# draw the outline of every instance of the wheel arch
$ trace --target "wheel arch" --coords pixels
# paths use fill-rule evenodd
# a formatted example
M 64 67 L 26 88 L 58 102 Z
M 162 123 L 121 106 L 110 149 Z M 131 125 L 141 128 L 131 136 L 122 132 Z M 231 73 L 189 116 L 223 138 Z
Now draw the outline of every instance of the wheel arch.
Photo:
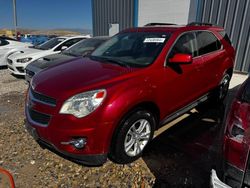
M 227 69 L 225 73 L 229 74 L 230 78 L 232 78 L 233 72 L 233 67 L 231 67 Z
M 154 117 L 155 121 L 155 126 L 154 128 L 155 130 L 159 128 L 160 114 L 160 110 L 159 108 L 154 102 L 150 101 L 145 101 L 137 104 L 127 110 L 127 112 L 122 116 L 117 124 L 117 125 L 113 131 L 110 144 L 109 143 L 109 147 L 108 152 L 110 152 L 112 148 L 112 144 L 114 139 L 116 138 L 117 132 L 121 126 L 121 125 L 125 119 L 138 110 L 143 109 L 141 110 L 146 110 L 152 113 Z

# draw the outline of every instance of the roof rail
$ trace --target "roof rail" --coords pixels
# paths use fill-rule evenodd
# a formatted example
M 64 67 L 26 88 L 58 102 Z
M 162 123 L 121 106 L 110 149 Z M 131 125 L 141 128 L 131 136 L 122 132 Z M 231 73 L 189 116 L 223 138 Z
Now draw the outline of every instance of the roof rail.
M 190 22 L 192 23 L 188 23 L 187 26 L 215 26 L 211 23 L 197 22 Z
M 178 24 L 168 23 L 149 23 L 143 26 L 151 26 L 164 25 L 176 25 Z

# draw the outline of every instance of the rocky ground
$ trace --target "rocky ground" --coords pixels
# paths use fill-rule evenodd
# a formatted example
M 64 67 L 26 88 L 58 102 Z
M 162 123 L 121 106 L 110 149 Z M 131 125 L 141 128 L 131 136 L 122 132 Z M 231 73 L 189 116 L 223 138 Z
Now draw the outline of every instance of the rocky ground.
M 24 127 L 24 105 L 25 93 L 27 86 L 22 78 L 17 78 L 9 74 L 8 70 L 2 69 L 0 72 L 0 167 L 7 169 L 13 174 L 15 181 L 17 187 L 116 187 L 195 187 L 208 186 L 209 178 L 209 172 L 213 155 L 210 151 L 214 150 L 216 140 L 212 139 L 214 135 L 220 132 L 223 113 L 223 107 L 210 109 L 205 112 L 191 112 L 184 118 L 172 123 L 177 125 L 161 134 L 151 142 L 142 158 L 131 164 L 127 165 L 121 165 L 115 164 L 109 161 L 100 167 L 87 167 L 69 161 L 39 146 L 26 131 Z
M 111 187 L 151 187 L 154 183 L 155 178 L 145 164 L 145 162 L 141 159 L 129 165 L 118 165 L 109 161 L 101 167 L 85 167 L 62 158 L 47 150 L 42 149 L 32 138 L 26 131 L 24 125 L 24 107 L 25 91 L 27 87 L 24 80 L 13 77 L 7 70 L 0 70 L 0 122 L 0 166 L 8 170 L 13 174 L 15 181 L 17 187 Z

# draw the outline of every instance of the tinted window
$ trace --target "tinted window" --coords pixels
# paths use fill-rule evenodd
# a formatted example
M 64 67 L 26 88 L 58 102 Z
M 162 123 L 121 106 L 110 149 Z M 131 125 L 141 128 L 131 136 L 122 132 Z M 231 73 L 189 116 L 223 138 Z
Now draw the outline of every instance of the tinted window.
M 10 43 L 6 40 L 2 39 L 0 39 L 0 46 L 4 46 L 8 44 Z
M 88 52 L 95 50 L 99 45 L 106 41 L 106 39 L 101 39 L 89 38 L 91 39 L 87 39 L 80 42 L 76 44 L 70 48 L 64 51 L 63 53 L 68 53 L 73 55 L 80 56 L 84 55 Z
M 221 44 L 219 40 L 210 32 L 200 31 L 201 32 L 196 32 L 196 34 L 198 45 L 198 51 L 199 55 L 201 55 L 209 53 L 217 50 L 221 48 Z
M 195 37 L 193 33 L 188 33 L 183 35 L 177 40 L 177 41 L 174 45 L 170 53 L 169 58 L 173 57 L 174 55 L 178 53 L 185 54 L 189 54 L 193 57 L 197 56 L 197 51 L 195 47 Z
M 66 39 L 63 38 L 54 38 L 38 46 L 37 48 L 44 50 L 48 50 L 53 48 L 60 43 Z
M 121 33 L 116 35 L 96 49 L 92 54 L 91 58 L 105 59 L 111 61 L 119 61 L 121 65 L 121 63 L 131 66 L 146 66 L 152 63 L 159 54 L 170 36 L 170 33 L 162 32 L 129 32 L 127 33 Z
M 231 45 L 231 41 L 226 32 L 224 30 L 219 32 L 223 38 L 224 39 Z
M 74 38 L 76 39 L 71 39 L 66 41 L 56 48 L 55 51 L 60 51 L 63 46 L 69 47 L 78 42 L 81 40 L 83 40 L 83 38 Z

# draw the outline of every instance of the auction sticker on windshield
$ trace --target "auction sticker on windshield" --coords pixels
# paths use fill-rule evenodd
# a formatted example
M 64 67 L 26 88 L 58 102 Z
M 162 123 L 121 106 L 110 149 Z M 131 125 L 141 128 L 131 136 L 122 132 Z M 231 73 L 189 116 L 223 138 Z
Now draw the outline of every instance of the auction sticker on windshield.
M 163 43 L 165 40 L 165 38 L 145 38 L 144 41 L 144 43 Z

